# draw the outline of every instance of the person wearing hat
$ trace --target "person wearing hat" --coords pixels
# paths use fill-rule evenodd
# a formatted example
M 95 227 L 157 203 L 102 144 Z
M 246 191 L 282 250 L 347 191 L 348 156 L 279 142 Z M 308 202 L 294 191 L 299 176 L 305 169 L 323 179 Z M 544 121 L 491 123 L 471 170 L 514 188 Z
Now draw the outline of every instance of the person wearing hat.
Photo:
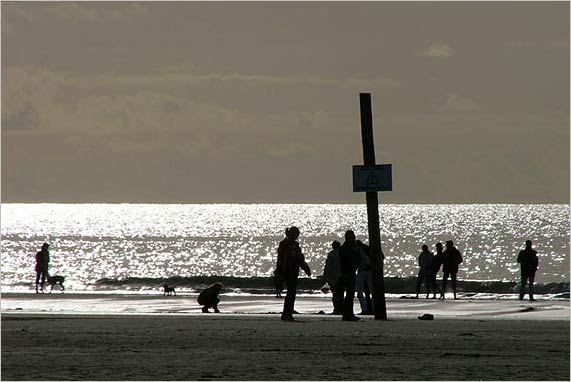
M 39 284 L 43 294 L 45 281 L 48 274 L 48 270 L 50 258 L 49 249 L 49 243 L 44 243 L 41 248 L 41 249 L 36 255 L 36 264 L 35 269 L 36 273 L 35 288 L 36 293 L 39 293 L 38 286 Z
M 525 249 L 520 251 L 517 258 L 517 262 L 520 263 L 521 271 L 521 285 L 519 297 L 519 300 L 523 300 L 525 292 L 525 288 L 528 281 L 529 281 L 529 297 L 530 301 L 535 301 L 533 294 L 533 285 L 536 271 L 538 268 L 538 258 L 537 253 L 532 247 L 532 241 L 528 239 L 525 243 Z

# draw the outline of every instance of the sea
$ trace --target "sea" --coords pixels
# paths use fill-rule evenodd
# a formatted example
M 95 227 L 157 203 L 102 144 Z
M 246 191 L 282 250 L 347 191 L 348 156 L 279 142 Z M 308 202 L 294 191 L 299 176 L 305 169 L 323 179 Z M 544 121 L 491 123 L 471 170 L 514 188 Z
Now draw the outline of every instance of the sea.
M 274 293 L 271 276 L 275 266 L 277 245 L 284 237 L 285 227 L 296 226 L 301 230 L 299 243 L 313 274 L 299 285 L 308 293 L 320 293 L 324 264 L 333 240 L 343 241 L 345 230 L 352 229 L 360 240 L 368 242 L 366 204 L 36 204 L 2 203 L 1 211 L 1 292 L 28 293 L 34 290 L 35 255 L 45 241 L 50 244 L 50 274 L 65 275 L 66 293 L 158 293 L 163 284 L 175 285 L 179 291 L 195 292 L 208 283 L 221 280 L 234 293 Z M 460 289 L 465 292 L 507 294 L 518 292 L 519 266 L 516 259 L 526 240 L 532 240 L 539 256 L 539 269 L 536 276 L 537 291 L 569 298 L 570 259 L 570 206 L 565 204 L 407 204 L 392 205 L 379 205 L 382 249 L 386 257 L 383 272 L 388 292 L 399 294 L 413 292 L 415 276 L 418 272 L 417 259 L 422 245 L 427 244 L 433 252 L 435 243 L 453 240 L 464 259 L 459 271 Z

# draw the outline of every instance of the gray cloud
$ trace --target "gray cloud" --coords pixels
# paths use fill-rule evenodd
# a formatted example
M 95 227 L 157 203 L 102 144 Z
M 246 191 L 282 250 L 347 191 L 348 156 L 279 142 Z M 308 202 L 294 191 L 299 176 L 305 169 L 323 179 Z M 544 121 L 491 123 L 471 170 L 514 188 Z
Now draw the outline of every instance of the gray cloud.
M 4 10 L 9 18 L 19 18 L 33 23 L 57 19 L 73 23 L 109 21 L 119 21 L 134 17 L 145 15 L 149 11 L 143 4 L 135 2 L 125 3 L 115 3 L 113 7 L 108 9 L 103 9 L 100 7 L 94 7 L 86 2 L 79 2 L 68 1 L 64 2 L 54 2 L 36 3 L 34 7 L 21 3 L 13 3 L 8 6 L 3 6 Z
M 431 45 L 420 53 L 421 56 L 433 58 L 447 58 L 453 56 L 455 52 L 453 48 L 449 44 L 443 43 L 439 43 Z
M 480 109 L 479 104 L 474 100 L 470 98 L 462 96 L 456 92 L 452 92 L 446 99 L 445 103 L 439 110 L 446 111 L 476 111 Z

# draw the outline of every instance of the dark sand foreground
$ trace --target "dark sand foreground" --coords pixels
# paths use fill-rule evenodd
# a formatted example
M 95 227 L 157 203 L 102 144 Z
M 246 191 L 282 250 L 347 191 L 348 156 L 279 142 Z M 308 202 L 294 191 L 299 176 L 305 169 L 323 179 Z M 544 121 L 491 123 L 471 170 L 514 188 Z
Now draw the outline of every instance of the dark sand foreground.
M 360 322 L 341 322 L 337 316 L 319 315 L 300 315 L 297 322 L 282 322 L 276 314 L 168 315 L 63 315 L 10 313 L 2 315 L 2 380 L 309 380 L 570 380 L 569 321 L 559 320 L 437 319 L 433 321 L 422 321 L 411 318 L 399 318 L 381 321 L 368 318 Z

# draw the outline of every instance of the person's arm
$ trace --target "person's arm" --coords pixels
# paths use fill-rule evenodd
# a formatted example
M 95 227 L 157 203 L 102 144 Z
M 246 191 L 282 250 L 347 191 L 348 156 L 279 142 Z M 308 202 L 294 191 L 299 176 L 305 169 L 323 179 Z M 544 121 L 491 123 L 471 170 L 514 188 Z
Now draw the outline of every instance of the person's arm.
M 523 258 L 522 251 L 520 251 L 518 255 L 517 260 L 518 263 L 522 263 Z
M 327 255 L 327 256 L 323 273 L 323 275 L 326 281 L 329 282 L 330 280 L 330 275 L 331 261 L 332 255 L 331 253 Z
M 305 259 L 302 253 L 300 248 L 298 248 L 298 259 L 300 266 L 300 268 L 308 275 L 306 276 L 311 276 L 311 271 L 308 265 L 305 261 Z
M 277 252 L 277 259 L 276 268 L 274 272 L 275 275 L 282 275 L 283 273 L 283 264 L 285 253 L 285 247 L 283 243 L 284 242 L 280 242 Z
M 359 249 L 360 255 L 360 267 L 363 269 L 367 268 L 371 263 L 371 261 L 369 257 L 366 252 L 362 249 Z
M 537 270 L 538 268 L 538 258 L 537 253 L 534 253 L 533 260 L 534 269 Z

